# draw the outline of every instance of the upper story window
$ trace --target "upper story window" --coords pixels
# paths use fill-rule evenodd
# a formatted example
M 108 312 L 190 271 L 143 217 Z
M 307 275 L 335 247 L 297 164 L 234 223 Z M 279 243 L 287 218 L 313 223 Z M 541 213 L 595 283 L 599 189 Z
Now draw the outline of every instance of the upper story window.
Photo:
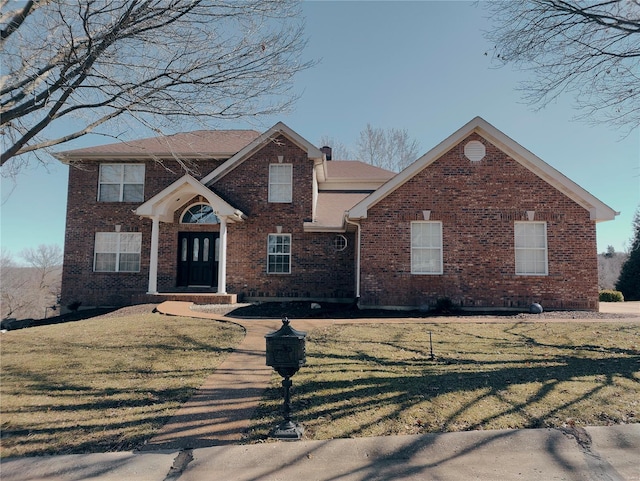
M 546 222 L 533 222 L 515 222 L 514 228 L 515 240 L 515 273 L 518 275 L 548 275 L 547 227 Z
M 96 232 L 95 237 L 94 262 L 94 272 L 140 272 L 140 259 L 142 234 L 137 232 Z
M 434 275 L 443 274 L 442 224 L 440 221 L 416 221 L 411 223 L 411 274 L 429 274 Z
M 103 202 L 142 202 L 144 199 L 144 186 L 145 168 L 144 164 L 100 164 L 99 180 L 98 201 Z
M 274 203 L 292 203 L 292 180 L 293 164 L 271 164 L 269 167 L 269 186 L 268 201 Z
M 219 224 L 219 219 L 215 214 L 212 207 L 208 204 L 193 204 L 183 215 L 180 223 L 187 224 L 191 223 L 196 224 Z

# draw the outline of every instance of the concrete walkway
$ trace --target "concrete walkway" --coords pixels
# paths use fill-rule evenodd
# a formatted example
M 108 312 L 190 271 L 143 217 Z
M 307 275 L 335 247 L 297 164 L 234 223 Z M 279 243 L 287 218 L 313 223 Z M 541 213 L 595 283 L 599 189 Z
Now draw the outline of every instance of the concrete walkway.
M 225 360 L 198 390 L 196 394 L 180 408 L 176 414 L 145 446 L 144 451 L 163 449 L 189 449 L 213 446 L 240 442 L 248 427 L 250 419 L 261 398 L 263 392 L 268 386 L 273 370 L 265 364 L 265 335 L 279 328 L 281 320 L 257 320 L 247 321 L 239 319 L 232 321 L 245 327 L 246 335 L 240 345 Z M 189 303 L 169 301 L 158 306 L 157 310 L 163 314 L 218 319 L 224 320 L 224 316 L 192 311 Z
M 146 480 L 153 481 L 200 481 L 204 480 L 271 481 L 331 480 L 352 481 L 401 479 L 406 480 L 483 481 L 508 480 L 535 481 L 557 479 L 583 481 L 640 481 L 640 424 L 607 427 L 488 431 L 297 442 L 293 443 L 273 442 L 250 445 L 239 444 L 249 426 L 249 420 L 271 378 L 272 370 L 265 365 L 265 334 L 281 327 L 280 320 L 234 320 L 246 329 L 245 339 L 198 391 L 140 452 L 130 452 L 9 459 L 0 463 L 0 478 L 4 481 Z M 166 302 L 157 307 L 163 314 L 227 320 L 224 316 L 193 311 L 188 303 Z M 293 320 L 295 329 L 309 330 L 318 324 L 368 322 L 373 320 L 322 320 Z M 629 314 L 628 320 L 640 322 L 640 303 L 624 303 L 626 311 L 615 305 L 616 313 Z M 426 318 L 412 322 L 453 322 L 451 318 Z M 411 322 L 405 318 L 384 322 Z M 493 322 L 483 317 L 479 322 Z

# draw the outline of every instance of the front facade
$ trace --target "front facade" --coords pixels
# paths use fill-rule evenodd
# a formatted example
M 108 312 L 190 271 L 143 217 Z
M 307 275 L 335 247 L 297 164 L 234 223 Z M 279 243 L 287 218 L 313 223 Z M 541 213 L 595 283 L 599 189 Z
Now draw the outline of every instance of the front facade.
M 474 119 L 398 174 L 358 162 L 332 160 L 328 149 L 320 150 L 281 122 L 262 134 L 252 131 L 201 132 L 65 152 L 57 157 L 71 165 L 70 175 L 62 291 L 62 305 L 116 306 L 149 301 L 150 296 L 207 292 L 219 296 L 219 302 L 298 299 L 357 302 L 364 307 L 416 308 L 433 305 L 443 297 L 464 308 L 525 308 L 535 301 L 550 309 L 598 309 L 596 222 L 613 219 L 617 213 L 479 117 Z M 182 175 L 184 162 L 191 166 L 191 174 Z

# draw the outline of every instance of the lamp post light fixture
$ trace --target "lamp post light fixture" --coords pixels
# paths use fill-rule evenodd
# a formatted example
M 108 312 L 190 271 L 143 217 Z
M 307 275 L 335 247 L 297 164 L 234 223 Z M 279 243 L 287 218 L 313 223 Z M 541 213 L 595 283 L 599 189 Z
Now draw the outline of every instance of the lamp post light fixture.
M 282 412 L 284 420 L 272 430 L 271 437 L 283 440 L 297 440 L 301 439 L 304 431 L 303 427 L 291 419 L 290 390 L 292 383 L 291 378 L 306 362 L 305 342 L 306 332 L 298 331 L 292 328 L 289 320 L 285 315 L 282 319 L 283 326 L 278 330 L 266 335 L 266 364 L 272 367 L 284 378 L 282 382 L 284 401 Z

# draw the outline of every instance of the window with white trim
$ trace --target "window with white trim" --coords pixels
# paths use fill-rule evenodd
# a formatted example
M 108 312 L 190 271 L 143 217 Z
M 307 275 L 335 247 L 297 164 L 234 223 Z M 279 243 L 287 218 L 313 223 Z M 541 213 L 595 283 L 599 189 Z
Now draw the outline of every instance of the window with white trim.
M 144 186 L 145 168 L 144 164 L 101 164 L 99 175 L 98 201 L 103 202 L 142 202 L 144 199 Z
M 195 224 L 216 224 L 220 223 L 218 218 L 209 204 L 199 203 L 191 206 L 185 211 L 181 219 L 181 223 L 186 224 L 192 223 Z
M 268 201 L 272 203 L 292 203 L 292 180 L 293 164 L 271 164 L 269 167 L 269 184 Z
M 94 262 L 94 272 L 140 272 L 140 259 L 142 234 L 138 232 L 96 232 L 95 237 Z
M 415 221 L 411 223 L 411 274 L 423 274 L 436 275 L 443 274 L 442 224 L 442 221 Z
M 268 241 L 267 273 L 272 273 L 287 274 L 291 272 L 291 234 L 268 234 Z
M 548 275 L 547 222 L 515 222 L 514 228 L 515 246 L 515 271 L 516 275 Z

